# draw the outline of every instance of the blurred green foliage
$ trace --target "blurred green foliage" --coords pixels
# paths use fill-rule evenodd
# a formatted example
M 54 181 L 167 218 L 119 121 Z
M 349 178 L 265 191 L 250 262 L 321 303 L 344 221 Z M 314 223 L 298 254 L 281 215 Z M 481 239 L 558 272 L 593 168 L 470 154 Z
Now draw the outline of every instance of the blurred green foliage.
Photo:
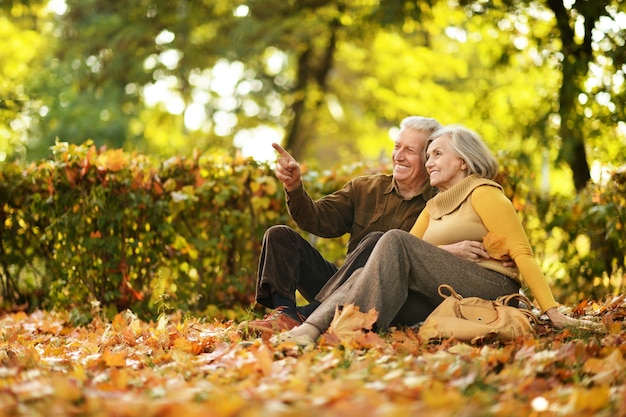
M 56 138 L 78 144 L 90 137 L 96 145 L 167 156 L 186 155 L 192 148 L 234 154 L 236 146 L 253 155 L 271 139 L 282 143 L 298 160 L 336 165 L 348 160 L 377 158 L 390 147 L 383 139 L 403 117 L 416 114 L 438 118 L 442 123 L 462 123 L 480 132 L 493 150 L 504 150 L 536 171 L 548 166 L 553 192 L 572 194 L 585 186 L 594 163 L 623 165 L 626 146 L 625 13 L 622 0 L 591 1 L 533 0 L 431 0 L 423 3 L 412 0 L 187 0 L 174 2 L 167 0 L 13 0 L 0 3 L 0 160 L 47 158 Z
M 533 187 L 535 173 L 514 159 L 508 159 L 502 154 L 504 167 L 501 171 L 501 181 L 505 188 L 505 192 L 513 202 L 524 225 L 531 244 L 546 276 L 553 285 L 553 290 L 558 301 L 571 304 L 586 300 L 598 300 L 606 296 L 621 294 L 626 290 L 626 185 L 626 167 L 606 171 L 598 183 L 591 182 L 573 197 L 557 194 L 548 194 Z
M 248 159 L 196 152 L 188 158 L 175 157 L 162 160 L 120 150 L 97 149 L 90 140 L 79 146 L 57 142 L 51 159 L 34 164 L 4 163 L 0 170 L 0 300 L 2 309 L 70 309 L 76 322 L 86 321 L 96 312 L 109 316 L 128 308 L 145 317 L 154 317 L 168 308 L 196 313 L 214 312 L 221 309 L 246 308 L 253 303 L 256 268 L 263 233 L 271 225 L 281 223 L 291 224 L 286 212 L 282 187 L 274 177 L 270 166 Z M 509 164 L 503 174 L 506 191 L 520 212 L 537 252 L 561 302 L 577 301 L 585 297 L 599 297 L 624 290 L 626 198 L 626 174 L 617 171 L 601 185 L 591 185 L 574 199 L 547 197 L 529 187 L 528 172 L 523 165 Z M 338 189 L 353 176 L 372 172 L 361 163 L 321 172 L 310 170 L 305 173 L 307 188 L 315 198 Z M 344 255 L 345 238 L 319 239 L 308 237 L 330 259 L 340 263 Z

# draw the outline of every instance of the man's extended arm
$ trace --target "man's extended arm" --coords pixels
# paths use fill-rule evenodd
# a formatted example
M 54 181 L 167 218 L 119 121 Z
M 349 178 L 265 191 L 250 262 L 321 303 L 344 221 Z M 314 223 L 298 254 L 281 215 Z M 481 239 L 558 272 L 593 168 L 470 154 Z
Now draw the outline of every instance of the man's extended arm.
M 306 191 L 302 182 L 300 165 L 290 154 L 279 145 L 274 143 L 272 145 L 279 154 L 275 170 L 276 177 L 282 182 L 287 194 L 287 206 L 290 216 L 301 229 L 318 236 L 327 238 L 338 237 L 350 232 L 353 220 L 354 209 L 350 183 L 346 184 L 343 189 L 322 198 L 315 202 Z

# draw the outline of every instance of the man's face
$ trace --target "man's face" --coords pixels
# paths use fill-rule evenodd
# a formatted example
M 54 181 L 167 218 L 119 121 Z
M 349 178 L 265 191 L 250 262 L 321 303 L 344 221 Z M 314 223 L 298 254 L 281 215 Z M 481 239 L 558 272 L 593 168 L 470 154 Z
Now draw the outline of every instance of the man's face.
M 414 186 L 417 184 L 421 184 L 428 179 L 428 175 L 424 167 L 423 152 L 429 133 L 422 131 L 411 129 L 402 129 L 397 137 L 392 154 L 393 162 L 393 176 L 399 184 L 405 184 Z

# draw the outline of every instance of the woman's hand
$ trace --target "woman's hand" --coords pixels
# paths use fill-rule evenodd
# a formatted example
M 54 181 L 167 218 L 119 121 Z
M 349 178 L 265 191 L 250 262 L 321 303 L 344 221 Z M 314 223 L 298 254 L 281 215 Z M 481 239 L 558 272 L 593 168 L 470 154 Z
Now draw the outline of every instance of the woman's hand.
M 477 263 L 484 260 L 489 259 L 489 255 L 487 253 L 482 242 L 466 240 L 452 244 L 438 246 L 442 249 L 461 258 L 472 261 Z
M 603 328 L 602 324 L 587 320 L 576 319 L 565 315 L 560 312 L 557 308 L 553 307 L 546 311 L 545 313 L 551 321 L 553 327 L 557 329 L 562 329 L 569 326 L 580 327 L 586 328 L 592 330 L 602 330 Z
M 477 263 L 490 258 L 482 242 L 478 241 L 469 241 L 467 240 L 448 245 L 440 245 L 439 247 L 461 258 Z M 516 265 L 514 261 L 507 255 L 506 255 L 500 259 L 504 268 L 514 268 Z

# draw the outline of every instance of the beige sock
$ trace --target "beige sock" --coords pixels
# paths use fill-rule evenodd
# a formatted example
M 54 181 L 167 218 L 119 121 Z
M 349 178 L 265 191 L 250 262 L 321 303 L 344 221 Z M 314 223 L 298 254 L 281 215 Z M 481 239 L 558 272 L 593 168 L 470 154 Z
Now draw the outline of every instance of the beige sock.
M 311 340 L 315 341 L 321 334 L 318 328 L 314 325 L 310 324 L 305 321 L 304 323 L 288 331 L 289 334 L 300 337 L 301 336 L 305 336 L 310 338 Z

